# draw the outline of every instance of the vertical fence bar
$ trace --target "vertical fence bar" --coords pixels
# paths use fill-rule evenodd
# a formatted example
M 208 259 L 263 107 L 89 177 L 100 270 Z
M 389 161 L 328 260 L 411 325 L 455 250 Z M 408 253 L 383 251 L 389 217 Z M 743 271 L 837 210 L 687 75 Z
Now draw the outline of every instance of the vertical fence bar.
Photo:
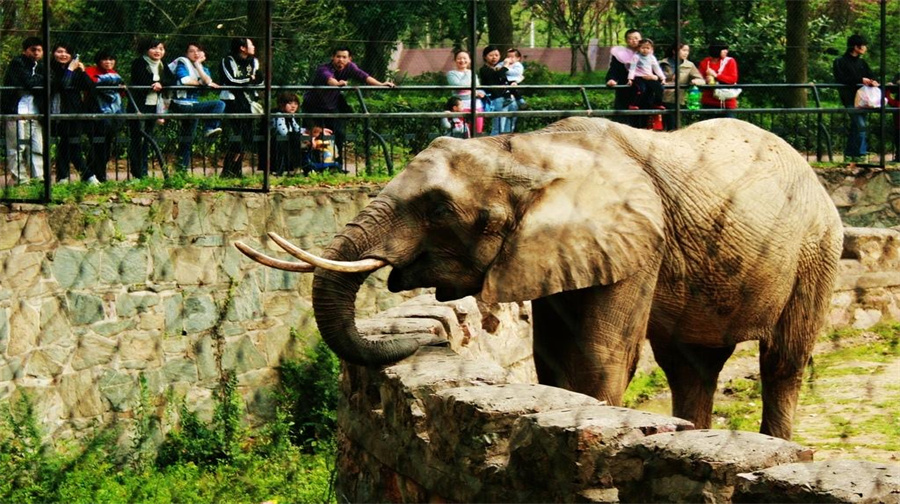
M 881 69 L 880 82 L 883 94 L 887 83 L 886 72 L 886 53 L 887 49 L 886 28 L 886 0 L 880 0 L 880 43 L 881 47 L 880 56 L 880 63 Z M 880 105 L 880 131 L 881 129 L 879 152 L 880 160 L 879 165 L 883 168 L 886 164 L 886 138 L 887 140 L 886 127 L 885 100 L 883 98 Z
M 42 34 L 44 46 L 44 91 L 45 110 L 41 117 L 43 136 L 42 140 L 43 146 L 43 184 L 44 188 L 41 203 L 49 203 L 51 195 L 51 187 L 52 183 L 51 176 L 51 125 L 50 121 L 51 95 L 50 82 L 51 84 L 49 58 L 52 58 L 50 40 L 51 9 L 49 0 L 43 0 L 42 5 Z M 29 149 L 29 156 L 33 157 Z
M 264 110 L 263 122 L 264 140 L 265 165 L 263 167 L 263 192 L 269 192 L 271 160 L 272 158 L 271 146 L 272 128 L 270 127 L 271 123 L 271 106 L 273 37 L 272 32 L 272 5 L 275 0 L 266 0 L 265 7 L 265 22 L 266 54 L 264 55 L 265 61 L 265 94 L 263 98 Z
M 679 57 L 682 40 L 681 25 L 681 14 L 682 0 L 675 0 L 676 4 L 675 43 L 674 47 L 675 49 L 674 59 L 675 67 L 673 71 L 675 90 L 675 130 L 681 129 L 682 124 L 682 116 L 681 97 L 683 92 L 679 85 L 680 65 Z
M 470 33 L 468 45 L 468 49 L 470 57 L 470 70 L 471 74 L 470 83 L 470 98 L 471 102 L 470 119 L 470 126 L 471 130 L 469 133 L 470 137 L 475 137 L 477 132 L 477 127 L 476 123 L 477 119 L 477 96 L 476 94 L 477 90 L 474 64 L 475 60 L 476 39 L 477 27 L 477 0 L 470 0 L 469 9 L 469 23 Z

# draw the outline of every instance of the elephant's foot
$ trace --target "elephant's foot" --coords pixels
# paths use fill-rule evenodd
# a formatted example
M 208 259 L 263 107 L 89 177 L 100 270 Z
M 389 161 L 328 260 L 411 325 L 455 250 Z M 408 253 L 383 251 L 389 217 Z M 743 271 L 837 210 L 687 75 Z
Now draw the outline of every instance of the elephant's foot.
M 783 368 L 779 374 L 767 366 L 766 354 L 761 352 L 761 367 L 763 411 L 760 432 L 769 435 L 787 440 L 791 440 L 793 418 L 802 384 L 803 370 L 806 366 L 799 366 L 792 370 Z

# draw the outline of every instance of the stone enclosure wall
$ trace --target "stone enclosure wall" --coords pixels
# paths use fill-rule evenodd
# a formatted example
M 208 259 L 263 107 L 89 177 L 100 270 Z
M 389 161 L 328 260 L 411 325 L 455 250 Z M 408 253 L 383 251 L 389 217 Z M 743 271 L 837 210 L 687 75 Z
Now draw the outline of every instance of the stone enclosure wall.
M 0 401 L 14 400 L 25 391 L 32 397 L 46 433 L 55 438 L 75 437 L 90 425 L 128 419 L 138 399 L 139 375 L 145 376 L 151 395 L 184 398 L 204 416 L 213 410 L 212 393 L 224 371 L 233 372 L 252 414 L 266 410 L 266 390 L 276 383 L 279 361 L 301 354 L 315 334 L 310 301 L 311 276 L 268 269 L 246 258 L 231 245 L 236 239 L 277 255 L 264 233 L 275 231 L 300 245 L 318 251 L 348 221 L 366 205 L 378 187 L 357 187 L 350 189 L 283 190 L 272 194 L 168 192 L 125 199 L 48 207 L 15 204 L 0 210 Z M 361 313 L 372 313 L 403 300 L 386 292 L 383 275 L 375 274 L 362 289 L 359 300 Z
M 271 230 L 316 252 L 380 190 L 378 186 L 335 189 L 284 189 L 269 194 L 171 191 L 49 207 L 15 204 L 0 209 L 0 402 L 13 401 L 26 392 L 33 398 L 45 432 L 56 440 L 77 437 L 98 423 L 128 422 L 139 397 L 140 376 L 144 377 L 151 395 L 185 400 L 203 416 L 212 412 L 212 392 L 225 372 L 234 373 L 252 416 L 267 411 L 267 390 L 277 382 L 277 364 L 300 354 L 313 338 L 309 277 L 264 268 L 241 255 L 230 243 L 239 239 L 270 254 L 285 257 L 264 235 Z M 483 435 L 484 455 L 456 440 L 436 416 L 425 414 L 432 406 L 452 416 L 461 413 L 473 422 L 468 433 L 484 428 L 478 408 L 470 408 L 475 396 L 439 391 L 449 387 L 507 383 L 517 396 L 539 399 L 552 392 L 535 384 L 530 358 L 529 305 L 480 306 L 473 300 L 462 300 L 451 308 L 418 297 L 392 311 L 385 311 L 420 293 L 400 296 L 387 293 L 384 273 L 369 277 L 358 297 L 359 314 L 393 318 L 393 332 L 413 329 L 455 341 L 452 348 L 432 347 L 415 358 L 438 358 L 426 364 L 430 377 L 398 382 L 397 398 L 417 397 L 408 410 L 386 399 L 380 412 L 368 407 L 382 402 L 391 389 L 381 380 L 405 377 L 399 370 L 424 371 L 411 360 L 374 376 L 349 368 L 342 381 L 348 398 L 342 406 L 342 453 L 353 454 L 361 468 L 370 460 L 392 461 L 374 447 L 358 445 L 347 422 L 406 422 L 414 427 L 397 438 L 418 442 L 434 437 L 438 445 L 460 451 L 472 467 L 498 467 L 515 440 L 539 435 L 526 430 L 506 439 L 521 413 L 534 414 L 526 400 L 511 408 L 516 419 L 497 420 L 497 428 Z M 835 324 L 865 327 L 884 317 L 898 318 L 897 239 L 892 231 L 860 232 L 849 242 L 831 318 Z M 885 173 L 824 181 L 848 221 L 864 220 L 881 226 L 897 224 L 897 190 Z M 642 435 L 685 428 L 677 421 L 622 412 L 623 418 L 635 418 Z M 575 416 L 623 442 L 638 436 L 632 427 L 607 427 L 609 421 L 579 414 Z M 576 488 L 609 490 L 584 466 L 578 479 L 559 488 Z M 474 363 L 486 355 L 503 356 L 485 377 Z M 578 436 L 541 441 L 591 448 Z M 383 323 L 360 322 L 369 335 L 383 334 Z M 596 407 L 566 393 L 554 409 L 570 400 L 582 407 Z M 418 486 L 390 479 L 398 495 Z M 393 471 L 421 486 L 428 482 L 413 478 L 392 462 Z M 885 196 L 880 206 L 869 198 L 869 186 Z M 462 471 L 459 477 L 474 485 L 483 477 Z M 432 486 L 429 494 L 454 498 L 440 486 Z M 459 469 L 446 463 L 433 458 L 430 463 L 453 472 Z M 366 482 L 359 483 L 355 494 L 366 500 Z M 366 471 L 368 479 L 394 473 Z M 490 495 L 472 490 L 458 497 Z M 343 479 L 344 489 L 354 488 L 351 480 Z

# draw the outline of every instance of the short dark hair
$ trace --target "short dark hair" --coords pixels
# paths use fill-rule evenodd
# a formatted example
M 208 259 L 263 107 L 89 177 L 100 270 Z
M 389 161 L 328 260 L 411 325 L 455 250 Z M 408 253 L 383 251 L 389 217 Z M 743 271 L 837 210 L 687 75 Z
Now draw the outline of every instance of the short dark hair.
M 188 49 L 192 46 L 196 47 L 201 51 L 205 51 L 205 49 L 203 45 L 196 41 L 188 41 L 188 42 L 184 44 L 184 50 L 186 53 Z
M 339 45 L 341 46 L 336 46 L 332 51 L 331 56 L 335 56 L 338 52 L 345 51 L 349 54 L 347 55 L 352 57 L 353 53 L 349 47 L 344 45 Z
M 515 53 L 517 57 L 521 59 L 522 57 L 522 55 L 520 51 L 516 48 L 511 48 L 507 50 L 507 54 L 511 53 Z
M 646 38 L 644 38 L 640 40 L 638 44 L 639 46 L 643 45 L 648 44 L 652 47 L 654 47 L 654 43 L 652 39 Z
M 61 41 L 60 42 L 56 42 L 53 47 L 53 50 L 55 53 L 56 49 L 63 48 L 71 55 L 74 57 L 75 53 L 71 44 L 67 42 Z
M 708 50 L 708 55 L 713 58 L 719 58 L 722 50 L 726 50 L 730 48 L 726 43 L 719 41 L 715 41 L 709 45 Z
M 140 54 L 146 53 L 149 49 L 157 46 L 161 44 L 164 44 L 163 40 L 157 37 L 150 38 L 144 39 L 140 41 L 137 47 L 137 52 Z
M 230 54 L 235 55 L 240 54 L 242 46 L 244 48 L 248 47 L 248 42 L 250 39 L 246 37 L 238 37 L 230 39 Z
M 674 43 L 667 46 L 666 54 L 676 57 L 678 56 L 678 52 L 684 47 L 690 45 L 684 41 L 680 43 Z
M 296 93 L 289 91 L 283 91 L 277 95 L 276 99 L 278 107 L 281 107 L 289 103 L 299 103 L 300 101 L 298 96 Z
M 629 37 L 627 36 L 633 33 L 640 33 L 638 29 L 632 28 L 630 29 L 628 29 L 625 33 L 625 38 Z
M 862 35 L 858 34 L 854 34 L 847 38 L 847 49 L 851 50 L 858 46 L 868 46 L 868 42 L 866 38 Z
M 41 46 L 43 49 L 43 40 L 35 36 L 31 36 L 24 39 L 22 43 L 22 52 L 34 46 Z
M 449 97 L 445 105 L 445 110 L 450 111 L 456 106 L 462 102 L 461 98 L 457 96 L 452 96 L 450 97 Z
M 493 45 L 489 45 L 484 48 L 482 53 L 482 57 L 485 58 L 490 52 L 497 51 L 499 52 L 499 48 L 497 46 Z
M 108 49 L 101 49 L 96 53 L 95 58 L 95 63 L 99 63 L 104 60 L 117 60 L 116 56 L 112 50 Z

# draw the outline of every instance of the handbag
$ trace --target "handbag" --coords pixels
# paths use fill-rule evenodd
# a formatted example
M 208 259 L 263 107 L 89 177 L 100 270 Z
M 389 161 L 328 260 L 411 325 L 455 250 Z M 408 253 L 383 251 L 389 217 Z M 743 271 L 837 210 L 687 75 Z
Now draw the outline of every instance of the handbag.
M 741 93 L 743 89 L 737 88 L 716 88 L 713 93 L 715 98 L 722 102 L 731 99 L 736 99 Z M 733 58 L 726 57 L 721 59 L 718 72 L 719 73 L 723 72 L 728 61 Z
M 743 89 L 737 88 L 716 88 L 714 91 L 715 98 L 721 101 L 725 101 L 731 99 L 737 98 L 741 93 Z
M 886 100 L 883 97 L 881 88 L 873 86 L 862 86 L 857 90 L 854 101 L 854 106 L 857 108 L 880 108 Z

